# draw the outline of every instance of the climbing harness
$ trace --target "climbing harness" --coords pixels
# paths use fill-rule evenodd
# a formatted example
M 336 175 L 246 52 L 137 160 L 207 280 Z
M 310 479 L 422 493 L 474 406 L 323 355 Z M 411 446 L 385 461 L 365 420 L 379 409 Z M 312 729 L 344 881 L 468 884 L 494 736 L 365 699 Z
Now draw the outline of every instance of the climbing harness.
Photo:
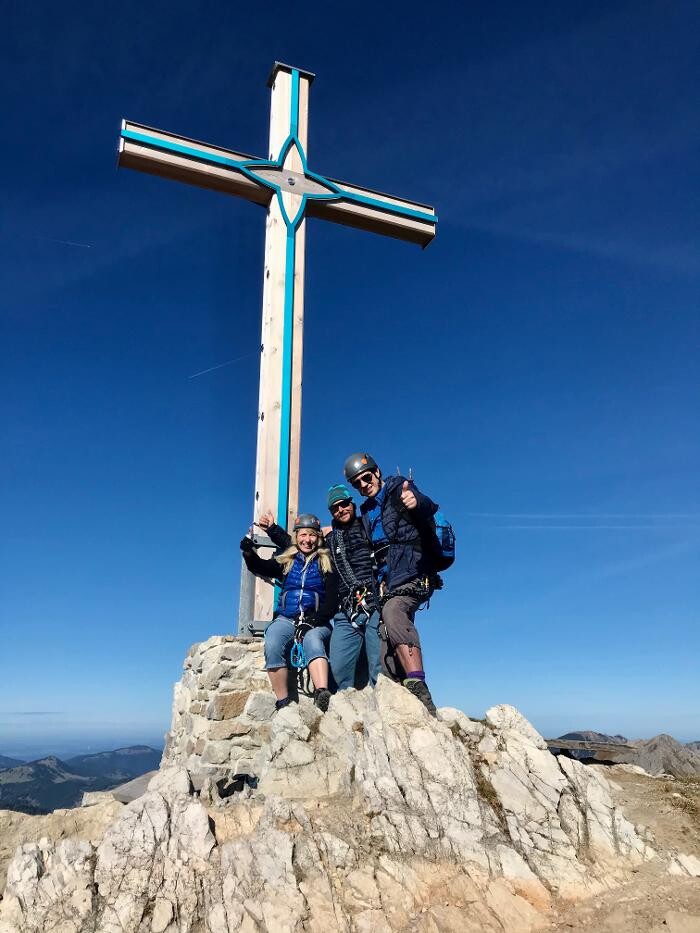
M 305 633 L 304 629 L 307 625 L 310 629 L 309 623 L 300 623 L 295 630 L 294 642 L 291 649 L 290 662 L 293 667 L 297 669 L 302 669 L 307 667 L 307 661 L 303 645 L 303 638 Z
M 344 602 L 344 608 L 347 616 L 353 628 L 360 629 L 366 625 L 376 606 L 376 601 L 374 594 L 370 588 L 365 586 L 357 589 L 350 593 Z
M 430 600 L 435 590 L 442 589 L 443 583 L 442 578 L 437 574 L 430 574 L 413 580 L 399 586 L 391 590 L 383 592 L 380 596 L 380 601 L 381 609 L 392 598 L 399 596 L 412 596 L 420 599 L 422 604 L 417 609 L 418 611 L 429 608 Z
M 290 657 L 290 663 L 297 673 L 297 679 L 298 691 L 308 696 L 313 696 L 314 693 L 308 668 L 308 663 L 304 649 L 303 640 L 305 636 L 313 627 L 309 622 L 304 621 L 303 614 L 295 629 L 294 641 L 292 647 Z
M 345 536 L 334 528 L 333 539 L 335 545 L 336 567 L 340 578 L 349 593 L 342 601 L 342 608 L 351 624 L 354 628 L 358 629 L 364 627 L 377 606 L 376 596 L 371 585 L 360 582 L 357 578 L 347 556 Z

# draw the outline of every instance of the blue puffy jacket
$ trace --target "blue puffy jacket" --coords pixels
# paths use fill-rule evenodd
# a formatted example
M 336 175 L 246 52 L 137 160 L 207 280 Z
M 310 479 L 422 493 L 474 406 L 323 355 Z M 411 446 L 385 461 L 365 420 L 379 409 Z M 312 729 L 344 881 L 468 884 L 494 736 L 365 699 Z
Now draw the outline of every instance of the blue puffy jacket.
M 401 491 L 406 478 L 402 476 L 389 476 L 384 483 L 384 496 L 382 506 L 382 524 L 389 546 L 386 562 L 386 581 L 389 589 L 393 589 L 405 583 L 433 572 L 434 568 L 427 552 L 423 549 L 422 536 L 426 538 L 433 532 L 432 518 L 439 506 L 419 491 L 412 481 L 408 481 L 410 489 L 417 498 L 417 508 L 409 510 L 405 508 L 401 500 Z M 362 502 L 361 511 L 364 517 L 367 510 L 368 500 Z
M 292 619 L 302 612 L 317 612 L 325 595 L 325 581 L 316 559 L 312 559 L 307 562 L 302 554 L 298 552 L 289 571 L 284 580 L 276 611 Z
M 282 591 L 275 612 L 292 619 L 298 618 L 302 608 L 310 623 L 317 625 L 328 625 L 338 609 L 338 581 L 336 572 L 325 574 L 321 571 L 315 554 L 306 564 L 304 555 L 297 553 L 287 575 L 275 558 L 262 559 L 255 551 L 242 554 L 249 570 L 257 576 L 268 579 L 276 579 L 282 584 Z

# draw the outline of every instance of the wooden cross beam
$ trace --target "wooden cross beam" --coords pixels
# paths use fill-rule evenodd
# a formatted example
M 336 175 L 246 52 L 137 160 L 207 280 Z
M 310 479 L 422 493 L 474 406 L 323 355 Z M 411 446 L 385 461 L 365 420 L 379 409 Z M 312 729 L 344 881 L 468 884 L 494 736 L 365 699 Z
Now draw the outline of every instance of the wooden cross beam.
M 308 113 L 309 88 L 315 76 L 310 72 L 276 62 L 267 82 L 272 91 L 268 159 L 261 159 L 123 120 L 117 164 L 244 198 L 267 208 L 258 424 L 254 515 L 271 507 L 280 524 L 290 526 L 298 511 L 303 335 L 303 310 L 305 217 L 315 217 L 427 246 L 436 233 L 437 216 L 431 207 L 328 178 L 310 170 L 307 159 Z M 258 580 L 253 588 L 243 569 L 239 631 L 244 631 L 253 619 L 266 620 L 272 618 L 272 588 Z

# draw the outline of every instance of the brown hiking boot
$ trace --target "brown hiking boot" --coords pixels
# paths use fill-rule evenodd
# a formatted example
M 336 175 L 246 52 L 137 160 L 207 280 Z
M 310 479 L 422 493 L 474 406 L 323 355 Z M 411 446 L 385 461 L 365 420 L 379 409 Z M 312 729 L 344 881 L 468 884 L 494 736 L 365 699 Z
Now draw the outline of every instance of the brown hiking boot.
M 437 713 L 430 691 L 426 683 L 418 679 L 411 678 L 403 680 L 403 684 L 409 692 L 421 701 L 431 715 L 436 717 Z

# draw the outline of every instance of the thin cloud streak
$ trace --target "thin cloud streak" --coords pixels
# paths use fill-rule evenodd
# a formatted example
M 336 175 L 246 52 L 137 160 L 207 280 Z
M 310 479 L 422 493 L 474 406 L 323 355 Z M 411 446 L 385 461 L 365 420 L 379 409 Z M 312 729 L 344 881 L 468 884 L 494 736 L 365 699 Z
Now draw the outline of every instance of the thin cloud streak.
M 10 711 L 5 713 L 0 713 L 0 715 L 11 716 L 36 717 L 45 717 L 66 715 L 61 711 Z
M 546 225 L 548 220 L 532 216 L 528 210 L 523 209 L 520 216 L 506 221 L 462 222 L 458 220 L 457 224 L 469 230 L 495 236 L 500 236 L 526 243 L 536 243 L 575 253 L 599 256 L 605 259 L 619 260 L 636 265 L 653 266 L 662 271 L 696 275 L 699 269 L 697 247 L 692 243 L 648 244 L 630 241 L 629 236 L 620 234 L 618 238 L 612 238 L 607 234 L 598 234 L 595 230 L 583 235 L 556 230 L 533 229 L 538 225 Z
M 42 237 L 38 236 L 37 239 L 38 239 L 62 245 L 66 245 L 71 247 L 75 247 L 91 249 L 93 245 L 84 243 L 59 239 L 48 237 Z
M 606 563 L 594 568 L 584 568 L 548 591 L 543 592 L 521 604 L 521 608 L 531 611 L 541 611 L 543 607 L 550 606 L 554 603 L 561 603 L 562 598 L 578 592 L 584 587 L 588 587 L 599 582 L 629 575 L 675 559 L 700 548 L 700 541 L 696 538 L 692 540 L 685 539 L 651 551 L 643 555 Z
M 495 531 L 506 530 L 578 530 L 585 531 L 633 530 L 666 532 L 700 528 L 700 513 L 494 513 L 471 513 L 465 513 L 469 518 L 482 519 L 494 519 L 495 523 L 479 526 L 487 530 Z
M 590 531 L 613 530 L 640 530 L 645 531 L 649 530 L 665 532 L 671 530 L 685 530 L 689 528 L 700 528 L 700 524 L 694 525 L 663 525 L 643 524 L 631 525 L 616 524 L 594 525 L 572 524 L 560 525 L 528 524 L 514 525 L 506 525 L 484 526 L 490 531 L 513 530 L 524 530 L 528 531 L 539 530 L 583 530 Z
M 260 351 L 256 350 L 216 365 L 195 373 L 189 376 L 188 379 L 193 379 L 203 375 L 225 367 L 242 360 L 257 355 Z
M 680 541 L 662 550 L 648 554 L 639 558 L 633 558 L 609 564 L 601 569 L 591 577 L 591 581 L 607 579 L 627 574 L 671 560 L 697 549 L 700 544 L 696 539 L 691 541 Z
M 690 519 L 700 518 L 700 513 L 500 513 L 468 512 L 464 514 L 470 517 L 491 518 L 526 519 L 550 519 L 554 520 L 565 519 L 587 519 L 592 520 L 625 519 L 630 520 L 637 519 L 641 520 Z

